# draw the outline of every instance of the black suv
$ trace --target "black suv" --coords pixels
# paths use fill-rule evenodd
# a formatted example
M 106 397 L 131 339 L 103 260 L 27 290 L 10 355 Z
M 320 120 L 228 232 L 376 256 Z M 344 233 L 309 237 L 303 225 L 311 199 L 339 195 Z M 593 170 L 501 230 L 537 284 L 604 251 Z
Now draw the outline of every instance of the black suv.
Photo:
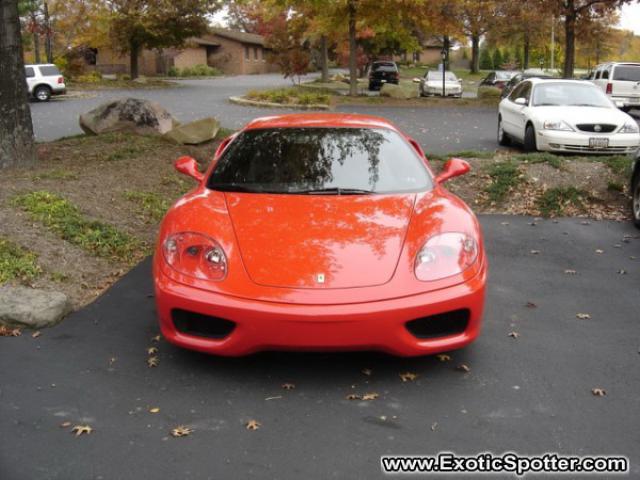
M 399 84 L 399 71 L 395 62 L 391 61 L 375 61 L 370 64 L 369 69 L 369 90 L 379 90 L 384 83 Z
M 632 210 L 634 222 L 636 227 L 640 228 L 640 151 L 636 156 L 634 167 L 632 171 L 631 188 L 632 202 Z

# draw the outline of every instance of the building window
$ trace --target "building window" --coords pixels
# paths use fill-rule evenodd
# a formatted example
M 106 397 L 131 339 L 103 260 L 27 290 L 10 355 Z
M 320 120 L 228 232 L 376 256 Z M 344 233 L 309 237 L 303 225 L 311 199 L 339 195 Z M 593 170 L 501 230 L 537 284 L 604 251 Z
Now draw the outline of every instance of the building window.
M 248 60 L 250 59 L 250 47 L 246 46 L 245 47 L 245 59 Z

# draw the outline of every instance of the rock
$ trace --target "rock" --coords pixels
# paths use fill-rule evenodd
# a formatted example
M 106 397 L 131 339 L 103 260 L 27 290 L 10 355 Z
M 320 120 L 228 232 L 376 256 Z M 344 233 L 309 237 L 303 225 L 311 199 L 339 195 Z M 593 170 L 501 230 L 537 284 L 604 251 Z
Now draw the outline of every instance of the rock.
M 142 84 L 146 84 L 147 83 L 147 79 L 145 76 L 141 75 L 134 79 L 133 80 L 134 82 Z
M 175 121 L 169 112 L 155 102 L 133 98 L 126 98 L 107 102 L 84 114 L 80 115 L 79 125 L 86 134 L 99 134 L 116 131 L 131 131 L 141 134 L 164 134 L 172 129 Z
M 113 81 L 117 80 L 117 75 L 115 74 L 102 74 L 101 78 L 104 80 L 109 80 Z
M 0 322 L 11 327 L 41 328 L 54 325 L 60 321 L 71 311 L 71 304 L 69 298 L 63 293 L 23 287 L 0 286 Z
M 181 125 L 174 128 L 163 136 L 179 144 L 188 144 L 193 145 L 206 142 L 215 138 L 219 130 L 220 126 L 219 122 L 215 118 L 210 117 Z
M 382 87 L 380 93 L 381 96 L 404 99 L 417 98 L 419 97 L 418 89 L 415 84 L 412 83 L 407 85 L 398 85 L 386 83 Z

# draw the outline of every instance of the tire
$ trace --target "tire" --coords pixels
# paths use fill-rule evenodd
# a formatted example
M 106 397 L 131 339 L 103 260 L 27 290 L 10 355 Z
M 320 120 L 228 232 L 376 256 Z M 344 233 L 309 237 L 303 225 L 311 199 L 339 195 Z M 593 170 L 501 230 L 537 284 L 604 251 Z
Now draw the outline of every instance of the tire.
M 525 152 L 533 152 L 537 151 L 537 147 L 535 134 L 535 130 L 532 124 L 528 124 L 526 127 L 524 139 L 524 144 L 523 144 Z
M 632 211 L 634 223 L 637 228 L 640 228 L 640 172 L 637 172 L 633 180 L 631 193 L 632 195 Z
M 502 120 L 499 116 L 498 122 L 497 135 L 497 140 L 499 145 L 502 146 L 507 146 L 511 145 L 511 140 L 508 135 L 504 131 L 502 127 Z
M 34 91 L 34 97 L 37 101 L 41 102 L 45 102 L 50 100 L 51 96 L 51 91 L 50 87 L 43 85 L 39 85 Z

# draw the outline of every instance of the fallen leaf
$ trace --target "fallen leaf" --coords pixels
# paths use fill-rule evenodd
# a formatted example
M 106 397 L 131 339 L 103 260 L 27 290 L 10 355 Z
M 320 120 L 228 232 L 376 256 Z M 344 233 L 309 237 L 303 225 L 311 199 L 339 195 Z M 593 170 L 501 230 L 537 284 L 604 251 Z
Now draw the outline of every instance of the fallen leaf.
M 606 391 L 604 389 L 600 388 L 593 388 L 592 390 L 592 394 L 595 396 L 604 396 L 606 395 Z
M 152 341 L 159 342 L 160 342 L 161 338 L 161 335 L 157 335 L 153 337 L 152 336 Z
M 617 273 L 621 275 L 623 275 L 627 274 L 627 271 L 623 269 L 619 269 Z
M 91 426 L 87 425 L 77 425 L 72 428 L 71 433 L 75 433 L 76 437 L 81 435 L 84 434 L 91 434 L 93 430 Z
M 431 431 L 435 431 L 437 428 L 439 423 L 435 422 L 431 425 Z
M 156 356 L 151 356 L 153 357 L 149 357 L 147 360 L 148 367 L 157 367 L 159 364 L 159 358 Z
M 150 408 L 149 411 L 150 413 L 155 414 L 160 412 L 160 408 L 158 407 L 152 407 L 154 408 Z
M 372 393 L 367 393 L 362 396 L 362 400 L 365 401 L 369 401 L 374 400 L 378 398 L 379 394 L 374 392 L 370 392 Z
M 577 313 L 576 316 L 579 319 L 591 319 L 590 314 L 586 313 Z
M 59 425 L 60 428 L 66 428 L 70 426 L 71 426 L 71 422 L 67 421 L 64 422 Z
M 147 354 L 149 355 L 153 355 L 157 353 L 158 352 L 158 348 L 156 347 L 149 347 L 147 350 Z
M 534 255 L 536 255 L 540 253 L 540 251 L 538 250 L 531 250 L 530 253 Z
M 449 355 L 445 354 L 440 354 L 436 356 L 440 362 L 447 362 L 451 360 L 451 358 Z
M 286 390 L 291 390 L 295 389 L 295 384 L 289 383 L 285 383 L 281 385 L 282 388 Z
M 470 368 L 467 364 L 461 363 L 463 364 L 459 364 L 456 368 L 456 370 L 461 371 L 466 373 L 470 372 L 471 369 Z
M 180 425 L 171 430 L 171 435 L 174 437 L 182 437 L 187 436 L 193 433 L 193 429 L 190 428 L 182 425 Z
M 261 423 L 255 420 L 249 420 L 246 424 L 246 429 L 249 430 L 256 430 L 260 428 L 261 427 Z
M 527 302 L 526 305 L 527 308 L 537 308 L 537 305 L 535 303 L 531 302 Z
M 517 332 L 513 331 L 508 334 L 509 337 L 516 338 L 520 337 L 520 334 Z
M 33 339 L 34 338 L 39 338 L 37 337 L 41 336 L 41 332 L 40 331 L 36 331 L 31 335 Z
M 510 222 L 501 222 L 501 225 L 505 226 L 510 224 L 508 223 Z
M 7 327 L 3 325 L 0 325 L 0 336 L 11 336 L 16 337 L 21 335 L 21 330 L 18 328 L 14 328 L 12 329 Z
M 604 250 L 600 249 L 596 249 L 595 252 L 597 254 L 603 254 L 604 252 Z
M 406 382 L 413 381 L 418 377 L 418 374 L 411 372 L 403 372 L 405 373 L 400 373 L 399 375 L 402 380 L 402 382 Z
M 371 376 L 372 374 L 372 370 L 368 368 L 366 368 L 362 370 L 361 369 L 361 373 L 367 376 Z
M 576 274 L 576 270 L 568 269 L 567 268 L 564 272 L 565 274 L 574 275 Z
M 360 395 L 353 393 L 349 394 L 345 397 L 348 400 L 361 400 L 362 398 Z

